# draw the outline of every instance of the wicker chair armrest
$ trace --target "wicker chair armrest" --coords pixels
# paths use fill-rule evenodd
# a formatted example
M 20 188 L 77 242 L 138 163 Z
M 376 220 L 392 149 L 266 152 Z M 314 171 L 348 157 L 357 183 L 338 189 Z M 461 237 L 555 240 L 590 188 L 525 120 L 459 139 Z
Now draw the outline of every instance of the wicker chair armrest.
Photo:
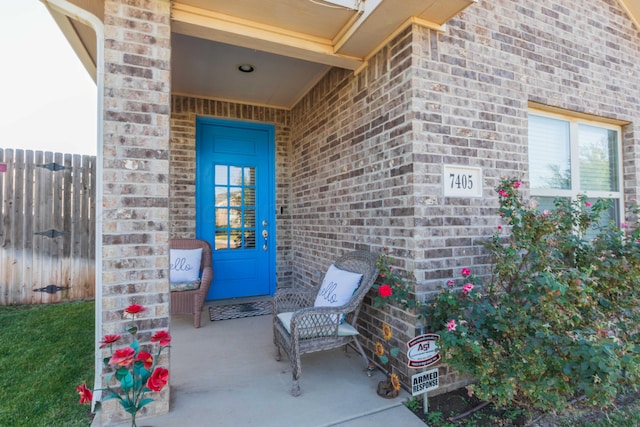
M 300 289 L 284 288 L 276 291 L 273 298 L 275 313 L 290 312 L 296 311 L 302 308 L 313 306 L 315 299 L 315 294 L 313 289 Z
M 201 279 L 201 283 L 206 284 L 210 284 L 213 278 L 213 270 L 211 266 L 203 267 Z

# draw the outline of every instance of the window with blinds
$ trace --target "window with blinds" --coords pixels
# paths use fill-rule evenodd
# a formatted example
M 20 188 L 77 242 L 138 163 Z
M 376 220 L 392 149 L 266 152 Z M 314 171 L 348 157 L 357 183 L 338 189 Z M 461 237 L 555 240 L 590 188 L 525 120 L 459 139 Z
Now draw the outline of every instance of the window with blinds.
M 553 203 L 556 198 L 574 199 L 578 194 L 584 194 L 591 199 L 603 198 L 612 200 L 612 208 L 608 211 L 609 217 L 601 220 L 620 222 L 622 208 L 621 151 L 620 130 L 617 126 L 543 112 L 530 111 L 528 137 L 529 171 L 531 196 L 536 199 L 541 210 L 553 208 Z

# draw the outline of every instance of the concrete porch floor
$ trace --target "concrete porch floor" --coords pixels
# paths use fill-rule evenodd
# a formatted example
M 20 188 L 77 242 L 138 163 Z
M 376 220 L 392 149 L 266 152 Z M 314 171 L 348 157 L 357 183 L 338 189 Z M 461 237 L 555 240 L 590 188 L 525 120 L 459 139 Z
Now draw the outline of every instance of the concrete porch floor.
M 398 398 L 389 400 L 379 397 L 376 393 L 377 383 L 385 377 L 378 371 L 368 378 L 362 357 L 352 348 L 346 353 L 341 349 L 302 356 L 301 397 L 290 396 L 291 370 L 285 354 L 280 362 L 275 361 L 275 348 L 272 340 L 271 315 L 210 322 L 206 306 L 202 314 L 202 328 L 194 329 L 191 316 L 173 316 L 171 326 L 172 339 L 170 377 L 171 391 L 170 412 L 164 416 L 140 418 L 137 424 L 158 427 L 218 426 L 222 427 L 251 426 L 285 426 L 306 427 L 327 426 L 360 427 L 382 426 L 425 427 L 423 423 L 402 404 L 410 396 L 404 390 Z M 100 427 L 97 416 L 91 427 Z

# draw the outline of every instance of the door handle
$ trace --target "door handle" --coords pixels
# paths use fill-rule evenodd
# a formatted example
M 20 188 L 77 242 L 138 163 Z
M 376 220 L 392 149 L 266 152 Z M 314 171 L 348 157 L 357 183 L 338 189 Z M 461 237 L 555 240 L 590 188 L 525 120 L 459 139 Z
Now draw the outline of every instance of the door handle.
M 262 231 L 262 237 L 264 238 L 263 251 L 267 251 L 268 249 L 268 232 L 266 229 Z

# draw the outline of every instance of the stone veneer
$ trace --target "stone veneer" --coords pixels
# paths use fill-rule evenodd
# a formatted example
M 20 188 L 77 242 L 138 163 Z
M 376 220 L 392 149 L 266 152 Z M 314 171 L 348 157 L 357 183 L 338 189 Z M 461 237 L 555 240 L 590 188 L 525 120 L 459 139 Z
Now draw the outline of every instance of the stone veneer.
M 192 237 L 195 229 L 195 119 L 197 115 L 260 121 L 276 124 L 277 158 L 277 204 L 286 208 L 278 218 L 278 285 L 317 283 L 320 271 L 343 252 L 359 248 L 379 252 L 388 248 L 399 269 L 415 272 L 418 283 L 416 294 L 422 299 L 450 278 L 459 279 L 461 267 L 469 267 L 477 273 L 487 273 L 491 265 L 481 244 L 498 226 L 496 195 L 493 190 L 501 176 L 519 177 L 527 185 L 527 114 L 530 106 L 551 106 L 581 114 L 630 122 L 622 128 L 625 196 L 627 202 L 638 197 L 637 163 L 639 154 L 635 118 L 640 117 L 640 46 L 638 31 L 615 0 L 575 2 L 567 0 L 543 0 L 537 1 L 481 0 L 451 21 L 443 34 L 417 26 L 406 29 L 370 59 L 368 67 L 358 74 L 333 68 L 291 111 L 174 96 L 171 123 L 171 235 Z M 414 335 L 418 318 L 393 307 L 376 310 L 368 299 L 360 323 L 364 343 L 371 355 L 383 320 L 394 326 L 394 344 L 401 346 Z M 442 167 L 446 164 L 482 167 L 484 190 L 482 199 L 443 198 Z M 441 366 L 441 393 L 464 384 L 467 380 Z M 414 372 L 407 369 L 402 358 L 395 368 L 405 383 Z
M 103 193 L 101 241 L 102 251 L 102 274 L 101 281 L 102 303 L 102 335 L 118 333 L 128 340 L 123 310 L 134 302 L 148 308 L 138 323 L 139 328 L 138 339 L 144 346 L 155 330 L 169 328 L 168 240 L 169 236 L 169 130 L 170 106 L 170 1 L 128 0 L 106 0 L 104 4 L 105 55 L 104 86 L 104 145 L 102 153 L 103 168 L 102 185 Z M 169 410 L 169 387 L 165 387 L 163 391 L 153 395 L 154 402 L 141 410 L 140 415 L 159 415 Z M 103 403 L 101 414 L 104 426 L 131 417 L 120 408 L 115 399 Z M 164 353 L 160 366 L 169 366 L 169 353 Z M 109 357 L 108 349 L 101 350 L 103 357 Z M 106 386 L 107 375 L 103 373 L 102 380 Z

